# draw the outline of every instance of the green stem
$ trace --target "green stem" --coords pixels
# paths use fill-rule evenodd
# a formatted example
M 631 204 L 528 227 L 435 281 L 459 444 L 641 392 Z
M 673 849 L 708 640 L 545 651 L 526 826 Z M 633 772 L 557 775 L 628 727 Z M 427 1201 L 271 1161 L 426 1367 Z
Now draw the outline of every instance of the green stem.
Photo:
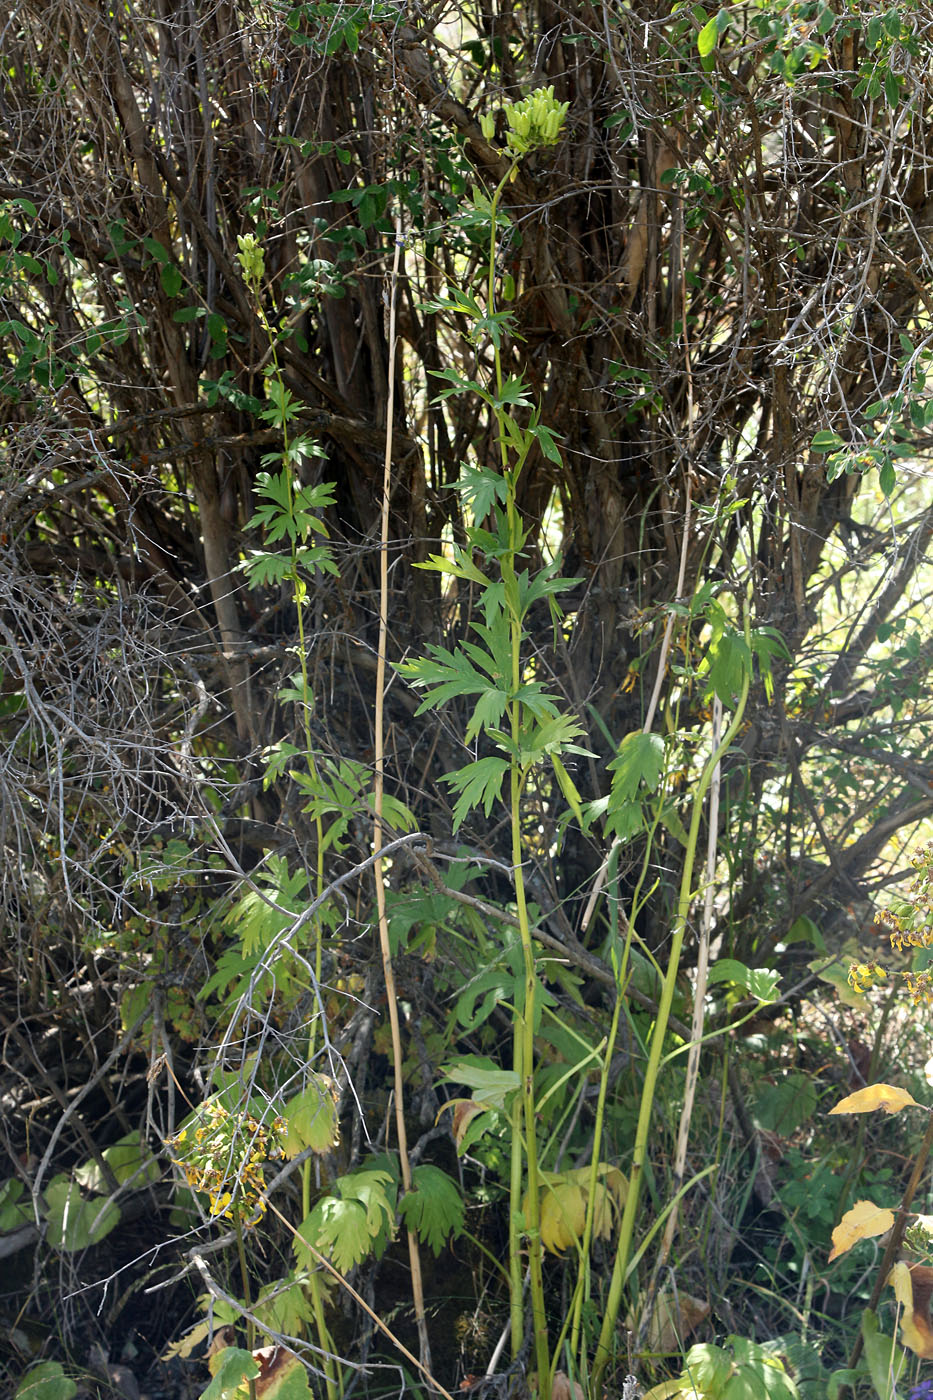
M 538 1375 L 538 1392 L 540 1396 L 550 1396 L 550 1361 L 543 1284 L 543 1247 L 540 1231 L 540 1210 L 534 1075 L 534 1030 L 536 991 L 536 962 L 528 915 L 522 864 L 520 801 L 522 783 L 517 757 L 513 755 L 510 774 L 510 794 L 513 872 L 524 967 L 524 996 L 520 1016 L 515 1069 L 520 1079 L 523 1109 L 527 1183 L 525 1223 L 528 1242 L 533 1331 Z M 515 701 L 510 707 L 512 715 L 512 740 L 517 752 L 520 733 L 520 705 Z M 513 627 L 513 672 L 515 660 Z
M 301 675 L 301 722 L 305 747 L 305 757 L 311 777 L 317 782 L 319 776 L 314 756 L 310 725 L 311 693 L 304 619 L 305 583 L 300 577 L 297 534 L 292 530 L 289 535 L 290 547 L 290 579 L 297 610 L 299 640 L 298 653 Z M 336 1400 L 343 1388 L 342 1379 L 335 1370 L 330 1337 L 326 1324 L 319 1278 L 313 1272 L 310 1277 L 310 1290 L 318 1342 L 322 1352 L 328 1400 Z M 272 373 L 281 388 L 284 383 L 274 335 L 258 296 L 257 286 L 257 306 L 259 318 L 269 343 Z M 319 814 L 314 819 L 316 846 L 315 897 L 320 898 L 324 888 L 323 822 Z M 287 416 L 283 416 L 282 428 L 283 440 L 282 462 L 285 473 L 288 513 L 294 520 L 294 491 L 289 465 L 289 432 Z M 322 972 L 323 942 L 321 920 L 313 920 L 315 986 L 320 987 Z M 311 1208 L 311 1159 L 303 1164 L 301 1174 L 302 1217 L 307 1218 Z M 315 1057 L 318 1026 L 316 1016 L 311 1019 L 308 1038 L 307 1063 L 312 1066 Z
M 515 698 L 508 705 L 512 751 L 510 763 L 510 815 L 513 876 L 524 972 L 524 996 L 520 1011 L 516 1006 L 513 1036 L 513 1067 L 521 1087 L 512 1114 L 512 1140 L 510 1185 L 509 1268 L 513 1358 L 519 1356 L 523 1338 L 522 1277 L 521 1254 L 522 1150 L 524 1146 L 527 1206 L 524 1222 L 528 1244 L 531 1305 L 539 1397 L 549 1397 L 551 1369 L 543 1286 L 543 1247 L 540 1232 L 539 1170 L 536 1131 L 534 1028 L 536 1007 L 536 958 L 528 914 L 522 863 L 521 800 L 524 779 L 519 756 L 523 705 Z M 504 409 L 498 403 L 495 412 L 503 477 L 507 487 L 506 510 L 509 548 L 500 565 L 510 629 L 511 693 L 516 697 L 521 685 L 522 616 L 515 562 L 523 538 L 514 494 L 520 464 L 510 471 Z M 514 161 L 494 192 L 490 205 L 490 231 L 487 302 L 489 316 L 496 314 L 495 275 L 498 201 L 518 162 Z M 501 399 L 503 380 L 501 354 L 496 336 L 493 345 L 497 399 Z
M 664 1041 L 670 1016 L 693 893 L 692 878 L 704 798 L 717 764 L 728 749 L 741 724 L 749 689 L 750 675 L 746 668 L 735 713 L 719 745 L 710 755 L 699 779 L 693 801 L 693 806 L 668 963 L 651 1040 L 643 1087 L 629 1180 L 629 1190 L 624 1211 L 606 1305 L 594 1360 L 593 1388 L 597 1393 L 602 1375 L 611 1357 L 611 1345 L 621 1304 L 623 1288 L 628 1274 L 634 1227 L 647 1152 L 650 1126 Z
M 632 921 L 629 921 L 621 968 L 616 965 L 616 998 L 601 1071 L 593 1138 L 591 1168 L 584 1229 L 580 1247 L 580 1266 L 573 1297 L 570 1348 L 571 1357 L 579 1356 L 580 1375 L 584 1375 L 586 1366 L 585 1345 L 580 1351 L 582 1309 L 589 1295 L 590 1277 L 590 1252 L 594 1224 L 599 1162 L 611 1063 L 615 1048 L 623 1000 L 623 982 L 631 941 Z M 610 944 L 613 960 L 617 964 L 616 944 L 618 932 L 618 898 L 617 877 L 619 850 L 616 846 L 610 857 L 607 878 L 610 925 Z M 560 1341 L 553 1360 L 556 1365 Z
M 241 1275 L 241 1282 L 245 1307 L 251 1312 L 252 1308 L 250 1284 L 244 1244 L 242 1222 L 238 1211 L 235 1215 L 235 1226 L 237 1249 Z M 255 1325 L 250 1316 L 246 1320 L 247 1348 L 251 1353 L 255 1348 L 256 1344 Z M 256 1391 L 255 1380 L 250 1378 L 248 1382 L 249 1394 L 249 1400 L 256 1400 Z
M 509 1268 L 511 1347 L 513 1361 L 517 1360 L 521 1351 L 524 1327 L 523 1310 L 523 1280 L 521 1256 L 521 1204 L 524 1166 L 522 1144 L 523 1099 L 521 1093 L 515 1093 L 510 1112 L 511 1149 L 510 1154 Z M 513 1029 L 513 1068 L 521 1083 L 522 1063 L 522 1023 L 516 1007 Z

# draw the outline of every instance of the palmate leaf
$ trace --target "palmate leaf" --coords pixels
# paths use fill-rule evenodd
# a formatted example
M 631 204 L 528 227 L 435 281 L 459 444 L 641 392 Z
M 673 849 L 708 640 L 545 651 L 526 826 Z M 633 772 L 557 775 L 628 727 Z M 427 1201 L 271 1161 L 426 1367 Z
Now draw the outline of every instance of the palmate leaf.
M 476 467 L 464 461 L 461 465 L 461 476 L 454 486 L 469 505 L 476 523 L 483 521 L 496 504 L 505 506 L 508 495 L 508 484 L 503 476 L 487 467 Z M 485 582 L 481 574 L 480 579 Z
M 292 1158 L 309 1146 L 315 1153 L 326 1153 L 336 1146 L 339 1140 L 337 1121 L 338 1092 L 334 1081 L 327 1076 L 312 1073 L 310 1082 L 304 1090 L 288 1101 L 283 1111 L 287 1132 L 284 1149 L 286 1157 Z
M 558 755 L 566 752 L 588 757 L 596 757 L 592 752 L 573 743 L 573 739 L 584 736 L 586 731 L 572 714 L 556 714 L 537 724 L 521 735 L 521 760 L 523 765 L 541 760 L 546 756 Z
M 302 1223 L 293 1245 L 299 1264 L 311 1268 L 316 1262 L 314 1256 L 304 1245 L 309 1244 L 330 1258 L 339 1272 L 346 1272 L 372 1254 L 379 1258 L 392 1237 L 395 1222 L 396 1182 L 391 1173 L 384 1170 L 363 1169 L 339 1178 L 333 1183 L 332 1192 L 319 1201 Z
M 291 1272 L 263 1289 L 255 1305 L 256 1315 L 264 1325 L 272 1331 L 293 1336 L 301 1336 L 303 1327 L 313 1322 L 314 1314 L 312 1301 L 307 1291 L 308 1274 Z
M 421 1241 L 428 1245 L 437 1257 L 449 1238 L 458 1236 L 463 1228 L 465 1209 L 463 1200 L 457 1184 L 441 1168 L 428 1164 L 416 1166 L 412 1174 L 413 1189 L 404 1196 L 400 1204 L 400 1213 L 407 1227 L 415 1232 Z
M 527 682 L 519 687 L 513 698 L 517 700 L 538 719 L 543 720 L 559 715 L 559 704 L 555 697 L 548 692 L 542 682 Z
M 279 585 L 292 576 L 292 562 L 289 555 L 262 551 L 250 551 L 249 557 L 241 562 L 240 567 L 247 576 L 250 586 L 256 588 L 271 585 Z
M 492 402 L 490 397 L 481 384 L 474 380 L 464 376 L 457 370 L 453 368 L 430 371 L 432 377 L 445 381 L 450 386 L 442 390 L 432 399 L 432 403 L 437 403 L 453 395 L 466 394 L 475 394 L 488 403 Z
M 496 406 L 508 406 L 513 407 L 530 405 L 531 401 L 529 397 L 530 389 L 526 382 L 519 376 L 509 376 L 503 383 L 501 391 L 494 400 Z
M 291 922 L 289 915 L 271 906 L 258 890 L 248 888 L 222 921 L 224 926 L 240 939 L 242 951 L 245 956 L 264 951 L 270 944 Z M 283 857 L 272 855 L 269 860 L 266 871 L 256 876 L 256 883 L 262 885 L 275 904 L 298 915 L 303 905 L 308 880 L 305 872 L 299 869 L 290 874 L 287 862 Z
M 259 417 L 277 427 L 283 426 L 302 411 L 302 404 L 278 378 L 271 376 L 266 383 L 267 396 L 270 406 L 260 411 Z
M 428 691 L 416 714 L 440 707 L 456 696 L 475 695 L 480 696 L 466 727 L 465 736 L 468 743 L 485 727 L 499 723 L 508 701 L 508 694 L 504 687 L 496 685 L 473 664 L 465 649 L 469 647 L 474 659 L 483 664 L 492 677 L 495 673 L 496 659 L 474 644 L 464 643 L 464 649 L 454 652 L 432 645 L 429 649 L 433 655 L 401 664 L 398 669 L 413 685 Z
M 416 568 L 436 572 L 477 584 L 481 587 L 485 587 L 487 580 L 471 558 L 469 553 L 458 546 L 454 546 L 450 558 L 443 555 L 430 555 L 427 561 L 415 564 Z
M 520 604 L 523 615 L 532 604 L 542 598 L 552 599 L 558 595 L 573 588 L 583 581 L 582 577 L 561 576 L 556 573 L 560 560 L 555 560 L 541 569 L 532 577 L 524 569 L 519 575 L 519 590 Z
M 398 667 L 399 672 L 416 687 L 427 692 L 417 712 L 418 715 L 442 705 L 458 695 L 478 694 L 488 688 L 488 679 L 472 665 L 467 655 L 460 651 L 454 652 L 430 643 L 428 648 L 429 656 L 402 663 Z
M 561 465 L 562 459 L 560 451 L 557 445 L 557 435 L 548 427 L 535 419 L 529 426 L 526 431 L 535 438 L 544 457 L 557 465 Z
M 360 1263 L 374 1250 L 374 1237 L 367 1226 L 365 1211 L 358 1201 L 346 1201 L 328 1197 L 319 1202 L 300 1225 L 293 1241 L 293 1249 L 300 1265 L 310 1269 L 318 1265 L 317 1257 L 306 1246 L 311 1245 L 321 1254 L 329 1258 L 339 1272 L 346 1272 Z
M 454 807 L 452 828 L 456 831 L 470 811 L 481 803 L 486 816 L 490 815 L 494 803 L 500 796 L 505 775 L 509 769 L 509 761 L 490 755 L 444 776 L 442 780 L 460 793 Z
M 619 746 L 618 755 L 607 765 L 612 774 L 612 792 L 613 802 L 628 802 L 633 800 L 642 784 L 651 792 L 656 791 L 664 766 L 664 742 L 658 735 L 636 731 L 625 736 Z

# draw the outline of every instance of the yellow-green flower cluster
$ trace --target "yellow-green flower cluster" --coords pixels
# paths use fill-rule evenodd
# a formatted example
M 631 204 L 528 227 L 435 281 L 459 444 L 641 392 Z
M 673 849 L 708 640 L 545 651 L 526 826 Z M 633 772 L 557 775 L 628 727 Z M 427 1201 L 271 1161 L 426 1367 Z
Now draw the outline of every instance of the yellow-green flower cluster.
M 244 279 L 249 287 L 254 291 L 258 291 L 264 276 L 264 253 L 263 248 L 254 234 L 238 235 L 237 239 L 239 250 L 236 256 L 243 272 Z
M 929 843 L 910 860 L 916 874 L 908 892 L 908 899 L 881 913 L 881 920 L 891 928 L 890 939 L 892 946 L 901 949 L 908 947 L 930 947 L 933 943 L 933 843 Z
M 862 994 L 868 991 L 871 987 L 886 979 L 886 972 L 877 962 L 858 964 L 853 964 L 850 968 L 848 975 L 848 982 L 856 993 Z
M 282 1157 L 282 1148 L 287 1129 L 284 1120 L 278 1117 L 263 1123 L 248 1113 L 231 1113 L 219 1100 L 211 1099 L 201 1106 L 194 1118 L 165 1144 L 178 1154 L 172 1159 L 183 1172 L 190 1188 L 207 1194 L 212 1216 L 240 1217 L 247 1227 L 257 1224 L 266 1210 L 264 1164 Z
M 509 153 L 516 160 L 534 150 L 555 145 L 559 140 L 569 107 L 569 102 L 557 102 L 554 93 L 554 85 L 544 88 L 537 88 L 518 103 L 508 103 L 502 108 L 507 122 L 506 145 Z M 492 141 L 495 133 L 495 113 L 487 113 L 479 120 L 486 141 Z
M 929 1004 L 933 1003 L 933 973 L 929 968 L 918 972 L 908 971 L 904 972 L 903 977 L 908 992 L 914 1005 Z

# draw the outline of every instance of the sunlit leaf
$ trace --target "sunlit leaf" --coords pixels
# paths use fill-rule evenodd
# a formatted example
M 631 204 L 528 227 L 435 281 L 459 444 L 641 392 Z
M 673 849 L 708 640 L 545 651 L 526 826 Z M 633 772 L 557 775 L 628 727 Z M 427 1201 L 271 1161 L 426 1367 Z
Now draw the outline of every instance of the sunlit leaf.
M 718 27 L 715 15 L 702 27 L 697 36 L 697 46 L 700 56 L 704 58 L 710 55 L 715 49 L 718 38 Z
M 244 1382 L 256 1377 L 259 1373 L 259 1365 L 250 1352 L 233 1346 L 229 1346 L 218 1352 L 211 1365 L 212 1379 L 201 1395 L 200 1400 L 231 1400 Z
M 307 1087 L 288 1102 L 282 1113 L 288 1128 L 284 1150 L 289 1159 L 309 1147 L 316 1153 L 325 1153 L 337 1145 L 339 1138 L 337 1123 L 337 1111 L 338 1091 L 334 1081 L 325 1075 L 313 1074 Z
M 829 1262 L 845 1253 L 861 1240 L 878 1236 L 890 1229 L 894 1222 L 894 1214 L 891 1210 L 879 1207 L 869 1200 L 860 1200 L 843 1217 L 832 1232 L 833 1247 L 828 1257 Z
M 474 1099 L 485 1107 L 505 1108 L 506 1097 L 520 1088 L 520 1078 L 513 1070 L 500 1070 L 488 1061 L 488 1066 L 478 1057 L 471 1057 L 444 1066 L 447 1082 L 467 1085 L 473 1092 Z
M 893 1268 L 887 1280 L 894 1289 L 897 1300 L 903 1310 L 901 1317 L 901 1339 L 904 1345 L 922 1359 L 933 1359 L 933 1327 L 930 1316 L 930 1303 L 933 1292 L 933 1269 L 920 1265 L 910 1265 L 900 1260 Z
M 868 1113 L 880 1109 L 889 1114 L 893 1114 L 908 1106 L 920 1106 L 907 1091 L 884 1083 L 867 1086 L 846 1097 L 829 1110 L 830 1114 Z

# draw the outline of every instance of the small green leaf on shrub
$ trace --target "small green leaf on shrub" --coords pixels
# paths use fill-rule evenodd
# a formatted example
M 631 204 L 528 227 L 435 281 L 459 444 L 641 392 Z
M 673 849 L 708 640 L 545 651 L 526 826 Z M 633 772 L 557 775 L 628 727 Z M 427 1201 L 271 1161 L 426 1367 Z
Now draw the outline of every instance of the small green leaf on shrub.
M 769 969 L 751 969 L 737 959 L 724 958 L 717 961 L 710 970 L 708 977 L 709 985 L 728 981 L 749 990 L 754 997 L 763 1002 L 773 1002 L 777 995 L 777 985 L 780 980 L 780 973 Z
M 160 278 L 163 289 L 168 297 L 176 297 L 180 292 L 183 284 L 183 280 L 180 271 L 171 263 L 160 268 Z
M 34 1217 L 25 1202 L 20 1201 L 25 1189 L 23 1183 L 15 1178 L 10 1178 L 0 1185 L 0 1233 L 9 1232 L 22 1225 L 31 1222 Z
M 702 28 L 697 35 L 697 46 L 700 56 L 704 58 L 710 55 L 716 47 L 718 36 L 718 29 L 717 20 L 714 15 Z
M 839 450 L 843 446 L 843 442 L 838 434 L 830 430 L 821 430 L 815 434 L 811 441 L 811 450 L 820 453 L 826 453 Z
M 885 497 L 888 498 L 892 495 L 896 485 L 896 473 L 892 462 L 888 461 L 883 464 L 879 470 L 879 482 L 880 488 Z

